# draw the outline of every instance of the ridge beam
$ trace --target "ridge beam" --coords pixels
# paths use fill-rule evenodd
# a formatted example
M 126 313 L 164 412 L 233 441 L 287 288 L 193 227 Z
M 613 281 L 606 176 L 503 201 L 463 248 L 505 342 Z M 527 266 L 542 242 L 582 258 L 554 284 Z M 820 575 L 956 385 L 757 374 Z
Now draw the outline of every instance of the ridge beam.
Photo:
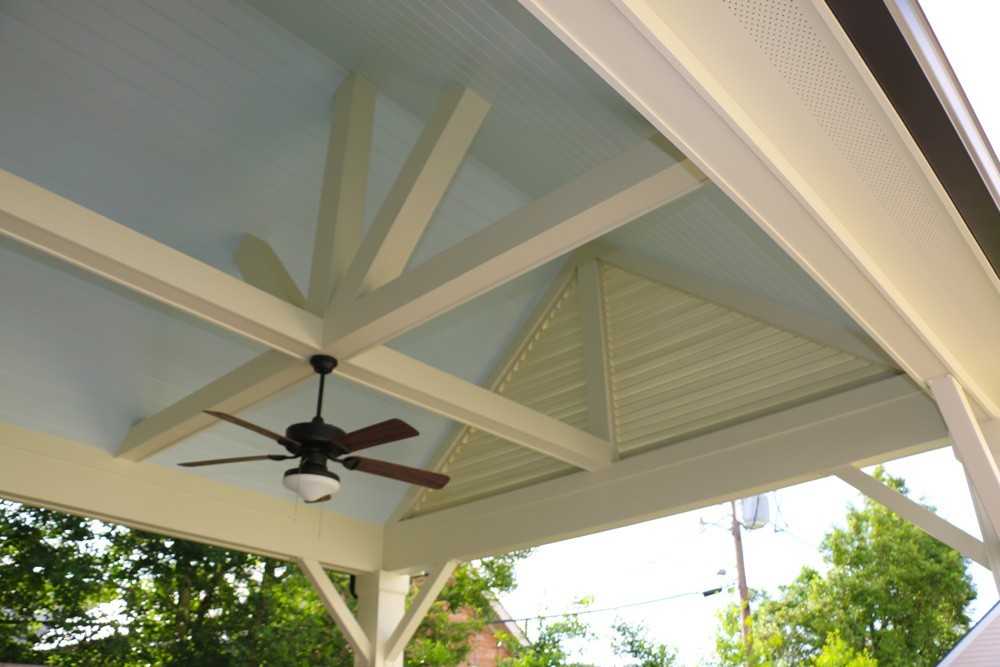
M 405 401 L 586 470 L 597 470 L 611 464 L 610 446 L 606 441 L 474 384 L 466 381 L 381 345 L 339 363 L 337 374 Z
M 579 177 L 411 269 L 393 281 L 361 297 L 327 323 L 326 342 L 333 355 L 343 360 L 362 350 L 395 337 L 597 237 L 619 227 L 702 186 L 708 178 L 689 161 L 675 162 L 660 139 L 649 140 Z
M 371 642 L 344 600 L 340 594 L 335 588 L 324 570 L 318 562 L 299 557 L 296 561 L 327 610 L 329 614 L 343 634 L 355 656 L 361 658 L 366 664 L 371 660 L 372 650 Z
M 928 509 L 870 475 L 853 466 L 842 466 L 829 471 L 859 491 L 887 508 L 899 516 L 963 555 L 989 569 L 990 565 L 985 544 L 981 541 L 950 523 Z

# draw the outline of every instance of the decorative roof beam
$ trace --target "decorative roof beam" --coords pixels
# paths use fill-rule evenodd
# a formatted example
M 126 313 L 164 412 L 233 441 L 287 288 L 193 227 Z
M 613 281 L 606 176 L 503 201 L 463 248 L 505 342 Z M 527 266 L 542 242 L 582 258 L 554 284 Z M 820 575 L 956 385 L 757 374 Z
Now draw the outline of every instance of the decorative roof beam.
M 0 171 L 0 190 L 4 195 L 0 208 L 0 233 L 130 289 L 292 356 L 306 357 L 320 348 L 322 319 L 139 233 L 6 171 Z
M 248 233 L 243 238 L 233 255 L 234 261 L 247 283 L 300 308 L 306 308 L 306 299 L 270 244 L 256 236 Z
M 352 74 L 340 84 L 335 97 L 313 252 L 308 291 L 308 310 L 320 316 L 324 315 L 337 285 L 355 256 L 361 241 L 372 138 L 376 90 L 370 83 Z
M 360 298 L 327 320 L 327 349 L 343 360 L 376 344 L 387 341 L 412 328 L 577 247 L 701 187 L 708 179 L 687 160 L 676 164 L 660 140 L 650 140 L 600 166 L 415 267 L 398 278 Z
M 489 109 L 489 105 L 474 93 L 464 87 L 450 86 L 443 92 L 438 104 L 409 155 L 352 262 L 336 295 L 331 312 L 333 317 L 338 317 L 341 310 L 358 296 L 381 286 L 399 276 L 402 272 L 464 158 L 469 147 Z
M 584 469 L 595 470 L 608 466 L 611 460 L 610 449 L 606 440 L 582 431 L 472 383 L 460 379 L 381 345 L 339 363 L 337 372 L 345 377 L 390 395 Z

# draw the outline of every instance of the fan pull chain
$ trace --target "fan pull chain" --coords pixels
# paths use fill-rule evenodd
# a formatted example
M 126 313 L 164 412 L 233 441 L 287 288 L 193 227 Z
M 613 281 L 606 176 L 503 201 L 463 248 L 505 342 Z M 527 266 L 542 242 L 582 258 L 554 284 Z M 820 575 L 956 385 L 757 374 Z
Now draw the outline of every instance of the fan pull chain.
M 320 542 L 322 534 L 323 516 L 323 511 L 321 507 L 317 507 L 319 520 L 318 521 L 316 540 Z

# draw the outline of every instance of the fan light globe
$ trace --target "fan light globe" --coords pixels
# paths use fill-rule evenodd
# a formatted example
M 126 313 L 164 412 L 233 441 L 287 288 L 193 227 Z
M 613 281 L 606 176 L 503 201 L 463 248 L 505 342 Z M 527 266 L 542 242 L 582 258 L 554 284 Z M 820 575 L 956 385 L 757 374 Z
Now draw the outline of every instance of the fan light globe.
M 340 486 L 340 481 L 337 475 L 328 471 L 320 471 L 302 472 L 297 468 L 286 471 L 283 478 L 283 486 L 299 495 L 305 502 L 314 502 L 325 496 L 338 492 Z

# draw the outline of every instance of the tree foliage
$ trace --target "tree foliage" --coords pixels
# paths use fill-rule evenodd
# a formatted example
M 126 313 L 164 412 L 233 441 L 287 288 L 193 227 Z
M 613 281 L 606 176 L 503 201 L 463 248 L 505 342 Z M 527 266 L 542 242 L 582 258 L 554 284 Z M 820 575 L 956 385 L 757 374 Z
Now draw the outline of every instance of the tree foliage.
M 72 665 L 114 664 L 118 665 L 309 666 L 319 664 L 348 667 L 354 663 L 345 641 L 299 569 L 281 561 L 153 534 L 7 502 L 0 504 L 0 661 Z M 456 665 L 469 650 L 468 637 L 489 624 L 492 592 L 510 590 L 514 585 L 514 565 L 525 551 L 458 567 L 406 650 L 406 664 Z M 344 594 L 349 587 L 348 575 L 329 573 L 333 585 Z M 464 620 L 453 618 L 462 609 Z
M 647 631 L 645 627 L 632 625 L 620 620 L 614 624 L 613 629 L 617 636 L 613 645 L 613 649 L 616 655 L 637 661 L 630 663 L 629 667 L 673 667 L 676 663 L 676 652 L 669 646 L 662 644 L 658 644 L 647 637 Z
M 497 667 L 543 667 L 564 666 L 569 664 L 570 651 L 564 642 L 568 640 L 586 638 L 592 636 L 592 630 L 573 613 L 542 625 L 534 641 L 524 644 L 507 642 L 511 655 L 507 658 L 503 658 L 497 662 Z
M 965 610 L 976 595 L 963 556 L 872 500 L 866 500 L 861 508 L 849 508 L 846 527 L 835 529 L 825 536 L 820 549 L 829 568 L 825 576 L 807 567 L 773 599 L 762 598 L 753 613 L 751 664 L 762 666 L 811 665 L 822 667 L 846 665 L 853 667 L 876 663 L 881 667 L 919 667 L 936 664 L 967 630 L 970 622 Z M 720 666 L 746 665 L 735 604 L 722 617 L 716 643 Z M 902 479 L 887 476 L 880 467 L 874 476 L 903 494 L 908 492 Z

